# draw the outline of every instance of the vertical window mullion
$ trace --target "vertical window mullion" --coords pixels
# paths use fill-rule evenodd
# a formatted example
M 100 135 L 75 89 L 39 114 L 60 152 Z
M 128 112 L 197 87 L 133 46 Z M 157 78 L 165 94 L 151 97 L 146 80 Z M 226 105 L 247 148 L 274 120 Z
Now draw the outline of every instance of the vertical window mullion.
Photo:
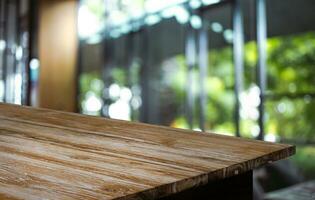
M 235 89 L 235 120 L 236 132 L 236 136 L 241 136 L 240 131 L 240 111 L 241 107 L 240 102 L 240 94 L 243 89 L 243 83 L 244 77 L 243 79 L 244 67 L 244 33 L 243 24 L 242 13 L 240 5 L 240 0 L 235 0 L 233 6 L 233 20 L 232 18 L 233 24 L 233 51 L 234 67 Z
M 187 121 L 190 129 L 194 128 L 193 127 L 193 121 L 194 113 L 193 115 L 194 109 L 194 104 L 193 83 L 193 71 L 196 64 L 196 45 L 195 34 L 193 29 L 189 24 L 187 27 L 187 32 L 185 50 L 187 66 L 187 72 L 186 93 L 186 111 Z
M 258 59 L 257 74 L 258 72 L 258 86 L 260 89 L 260 96 L 259 113 L 259 117 L 258 121 L 260 129 L 260 132 L 258 136 L 258 139 L 263 139 L 264 137 L 264 111 L 265 113 L 264 104 L 265 99 L 266 83 L 266 64 L 267 54 L 266 50 L 267 38 L 266 12 L 266 4 L 265 0 L 256 0 L 256 9 L 257 37 Z
M 208 36 L 206 26 L 204 22 L 203 21 L 203 26 L 202 28 L 198 30 L 199 35 L 198 39 L 199 43 L 199 50 L 198 59 L 199 69 L 199 79 L 200 99 L 200 129 L 205 132 L 205 123 L 206 119 L 205 114 L 207 102 L 207 92 L 205 88 L 205 83 L 207 75 L 208 61 Z M 202 19 L 204 18 L 201 15 Z

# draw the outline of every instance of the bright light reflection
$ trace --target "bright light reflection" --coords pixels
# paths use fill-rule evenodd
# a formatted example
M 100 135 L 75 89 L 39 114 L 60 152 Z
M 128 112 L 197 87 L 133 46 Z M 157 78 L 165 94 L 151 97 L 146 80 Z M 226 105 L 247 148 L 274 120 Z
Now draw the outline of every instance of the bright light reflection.
M 141 97 L 137 96 L 135 97 L 133 97 L 131 101 L 131 105 L 134 110 L 135 110 L 139 109 L 142 103 Z
M 16 53 L 15 57 L 16 55 L 16 60 L 21 60 L 23 55 L 23 48 L 20 46 L 19 45 L 16 49 Z
M 215 4 L 220 2 L 220 0 L 202 0 L 202 2 L 204 5 L 208 5 Z
M 109 87 L 109 92 L 110 98 L 114 99 L 119 97 L 120 95 L 120 88 L 118 84 L 111 84 Z
M 6 46 L 6 42 L 4 40 L 0 40 L 0 50 L 3 51 L 4 50 Z
M 124 101 L 128 102 L 130 101 L 132 97 L 132 93 L 130 89 L 125 87 L 121 89 L 120 94 L 120 98 Z
M 109 33 L 110 35 L 110 37 L 114 38 L 118 38 L 121 34 L 120 33 L 116 28 L 115 30 L 113 30 Z
M 109 108 L 108 112 L 110 117 L 116 119 L 126 120 L 130 120 L 130 107 L 128 103 L 128 102 L 125 101 L 121 99 L 117 101 L 109 106 Z
M 277 107 L 277 111 L 280 113 L 284 113 L 286 111 L 287 107 L 285 103 L 283 102 L 282 102 L 278 104 Z
M 112 24 L 110 25 L 117 26 L 118 26 L 122 24 L 127 23 L 127 18 L 126 13 L 124 13 L 118 10 L 113 10 L 115 11 L 111 11 L 109 18 L 109 20 L 108 21 Z
M 37 70 L 38 69 L 40 64 L 38 59 L 34 58 L 32 60 L 31 58 L 30 65 L 30 69 L 33 70 Z
M 190 22 L 191 26 L 195 29 L 200 29 L 202 26 L 202 21 L 200 17 L 196 15 L 192 15 L 194 16 L 191 16 Z
M 187 23 L 189 20 L 189 16 L 190 16 L 187 10 L 182 6 L 176 6 L 174 10 L 174 14 L 178 23 L 183 24 Z
M 233 41 L 233 31 L 230 29 L 226 29 L 223 33 L 223 35 L 226 41 L 230 43 Z
M 149 15 L 145 20 L 145 22 L 146 24 L 151 26 L 152 25 L 156 24 L 161 21 L 161 18 L 157 15 Z
M 101 42 L 102 40 L 102 36 L 100 34 L 96 34 L 94 35 L 89 38 L 88 39 L 86 42 L 88 44 L 97 44 Z
M 177 7 L 170 7 L 172 8 L 167 8 L 161 12 L 161 16 L 164 18 L 170 18 L 174 16 L 175 16 L 176 8 Z
M 86 97 L 86 99 L 83 103 L 83 108 L 86 114 L 97 114 L 101 109 L 103 105 L 103 103 L 102 99 L 97 96 L 96 95 L 95 93 L 91 92 L 87 92 Z
M 190 0 L 189 3 L 190 7 L 194 9 L 200 8 L 199 7 L 203 4 L 199 1 L 201 0 Z
M 131 31 L 132 30 L 132 26 L 129 24 L 123 24 L 125 25 L 121 25 L 121 32 L 125 34 Z
M 257 125 L 253 125 L 251 128 L 250 132 L 253 138 L 259 137 L 258 136 L 260 132 L 260 127 Z
M 223 28 L 221 24 L 217 22 L 213 22 L 211 25 L 211 28 L 213 32 L 220 33 L 223 31 Z
M 135 10 L 137 11 L 132 10 L 130 14 L 130 17 L 134 20 L 136 20 L 141 18 L 145 15 L 144 14 L 142 10 Z
M 22 86 L 22 75 L 20 74 L 16 74 L 14 78 L 15 89 L 14 90 L 14 103 L 17 104 L 21 104 Z
M 147 0 L 142 2 L 129 0 L 122 0 L 120 3 L 115 1 L 104 1 L 108 9 L 106 26 L 114 28 L 115 27 L 121 27 L 121 29 L 110 33 L 109 36 L 113 38 L 118 38 L 122 34 L 130 32 L 133 28 L 130 26 L 123 25 L 133 20 L 137 21 L 139 19 L 148 15 L 145 20 L 145 23 L 149 25 L 153 25 L 160 22 L 162 18 L 168 18 L 175 17 L 179 24 L 184 24 L 189 22 L 190 13 L 186 9 L 186 3 L 193 9 L 197 9 L 204 5 L 209 5 L 219 3 L 221 0 L 169 0 L 165 1 Z M 80 7 L 78 13 L 78 31 L 80 37 L 86 39 L 100 32 L 105 27 L 104 22 L 100 19 L 101 17 L 99 11 L 95 11 L 94 7 L 90 9 L 89 3 L 83 3 Z M 192 20 L 193 27 L 199 28 L 201 23 L 194 18 Z M 90 43 L 95 43 L 99 42 L 98 37 L 92 39 Z M 219 32 L 221 32 L 220 28 L 214 28 Z M 99 3 L 102 1 L 100 0 L 95 3 Z M 91 3 L 96 7 L 98 5 Z M 149 15 L 153 13 L 153 17 Z M 136 26 L 135 30 L 139 30 Z
M 258 86 L 254 85 L 253 85 L 247 90 L 249 91 L 245 91 L 241 92 L 240 97 L 240 102 L 241 106 L 240 115 L 242 119 L 246 119 L 257 120 L 259 116 L 259 113 L 257 107 L 259 106 L 260 102 L 260 90 Z
M 2 80 L 0 80 L 0 101 L 3 101 L 4 97 L 4 89 L 5 91 L 4 81 Z
M 276 142 L 277 140 L 277 138 L 275 134 L 268 133 L 268 135 L 267 133 L 264 137 L 264 140 L 270 142 Z
M 92 13 L 89 10 L 86 6 L 80 6 L 78 13 L 78 32 L 80 37 L 82 38 L 86 38 L 97 33 L 100 29 L 100 25 L 96 16 Z

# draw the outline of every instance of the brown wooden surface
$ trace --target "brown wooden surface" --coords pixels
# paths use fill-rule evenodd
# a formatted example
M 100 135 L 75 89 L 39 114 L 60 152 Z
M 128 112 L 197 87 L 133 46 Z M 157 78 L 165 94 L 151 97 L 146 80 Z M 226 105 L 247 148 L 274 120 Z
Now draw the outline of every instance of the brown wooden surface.
M 213 134 L 206 134 L 178 129 L 92 117 L 44 109 L 36 109 L 4 104 L 0 104 L 0 198 L 17 199 L 156 199 L 215 181 L 246 172 L 270 162 L 285 158 L 295 153 L 295 148 L 289 145 L 269 143 Z

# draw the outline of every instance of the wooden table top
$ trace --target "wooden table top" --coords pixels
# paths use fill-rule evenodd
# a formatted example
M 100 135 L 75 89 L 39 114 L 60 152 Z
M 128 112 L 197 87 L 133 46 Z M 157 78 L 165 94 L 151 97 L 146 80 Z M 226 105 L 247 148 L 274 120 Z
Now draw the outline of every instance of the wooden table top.
M 295 147 L 290 145 L 270 143 L 213 134 L 209 134 L 165 127 L 107 119 L 44 109 L 38 109 L 4 104 L 0 104 L 0 199 L 155 199 L 215 180 L 222 179 L 251 170 L 270 162 L 285 158 L 295 153 Z

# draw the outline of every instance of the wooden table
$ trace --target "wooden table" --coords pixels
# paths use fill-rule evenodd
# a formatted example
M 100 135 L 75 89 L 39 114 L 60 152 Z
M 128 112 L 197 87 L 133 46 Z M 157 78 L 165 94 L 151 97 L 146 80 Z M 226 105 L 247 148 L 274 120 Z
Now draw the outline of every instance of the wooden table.
M 294 146 L 238 138 L 151 125 L 114 120 L 69 113 L 4 104 L 0 104 L 0 199 L 122 199 L 126 200 L 149 199 L 252 199 L 252 170 L 265 164 L 285 158 L 295 153 Z

